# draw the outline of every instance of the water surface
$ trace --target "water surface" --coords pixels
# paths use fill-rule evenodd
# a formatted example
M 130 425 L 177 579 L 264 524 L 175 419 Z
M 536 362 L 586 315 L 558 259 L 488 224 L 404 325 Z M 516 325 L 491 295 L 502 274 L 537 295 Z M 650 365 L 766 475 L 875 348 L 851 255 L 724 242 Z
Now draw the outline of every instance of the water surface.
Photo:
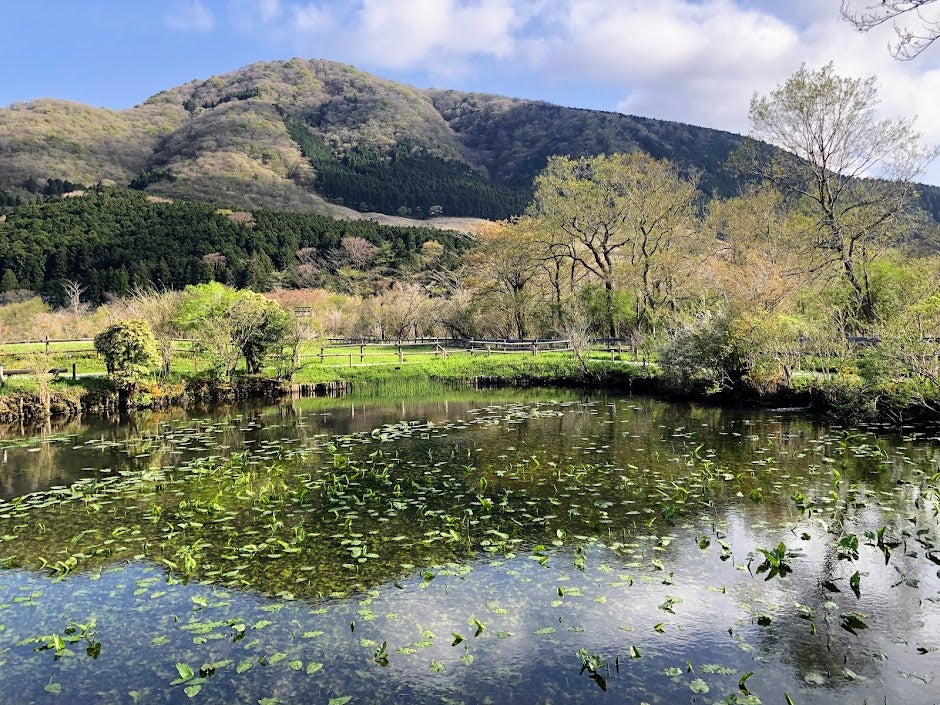
M 935 703 L 940 660 L 940 570 L 937 439 L 930 431 L 837 428 L 791 413 L 739 411 L 558 390 L 440 392 L 430 397 L 385 402 L 379 399 L 303 400 L 266 408 L 236 407 L 208 416 L 156 415 L 128 424 L 73 425 L 28 438 L 7 430 L 2 441 L 0 541 L 0 692 L 17 694 L 17 702 L 124 703 L 542 703 Z

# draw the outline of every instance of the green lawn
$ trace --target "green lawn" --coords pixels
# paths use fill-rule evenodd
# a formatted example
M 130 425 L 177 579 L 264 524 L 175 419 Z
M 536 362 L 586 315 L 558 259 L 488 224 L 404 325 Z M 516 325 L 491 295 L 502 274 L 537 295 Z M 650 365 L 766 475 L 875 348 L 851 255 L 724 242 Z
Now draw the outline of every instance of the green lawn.
M 435 345 L 410 346 L 384 345 L 322 345 L 315 340 L 301 345 L 299 367 L 293 381 L 304 383 L 359 379 L 434 376 L 453 379 L 484 375 L 517 377 L 535 375 L 558 374 L 575 364 L 570 354 L 548 352 L 491 353 L 476 352 L 471 355 L 468 350 L 449 349 L 445 360 Z M 50 341 L 48 367 L 68 370 L 61 376 L 70 376 L 73 364 L 79 377 L 106 376 L 104 361 L 95 351 L 91 341 L 67 342 Z M 187 341 L 179 341 L 174 344 L 175 352 L 171 369 L 174 376 L 184 378 L 209 368 L 209 357 L 193 351 L 192 344 Z M 25 369 L 29 362 L 28 357 L 45 352 L 45 343 L 0 344 L 0 362 L 7 371 Z M 611 361 L 610 353 L 595 350 L 587 357 L 599 363 Z M 9 384 L 30 386 L 21 374 L 9 377 Z M 624 361 L 632 359 L 624 352 Z

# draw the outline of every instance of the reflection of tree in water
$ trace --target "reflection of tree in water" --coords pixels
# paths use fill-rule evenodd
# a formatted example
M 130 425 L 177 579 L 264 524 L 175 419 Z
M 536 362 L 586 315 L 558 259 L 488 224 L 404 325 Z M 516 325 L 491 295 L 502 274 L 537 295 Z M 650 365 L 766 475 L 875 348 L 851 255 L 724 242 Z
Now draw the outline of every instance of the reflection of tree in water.
M 743 563 L 756 546 L 805 546 L 808 555 L 793 559 L 794 574 L 785 582 L 741 575 L 757 600 L 783 594 L 771 625 L 756 630 L 763 652 L 779 654 L 801 674 L 817 671 L 841 674 L 845 666 L 862 675 L 871 672 L 851 659 L 878 647 L 872 631 L 851 635 L 839 626 L 838 612 L 856 609 L 891 621 L 901 629 L 917 633 L 917 589 L 887 588 L 887 603 L 871 609 L 873 578 L 862 578 L 863 600 L 856 603 L 846 579 L 860 564 L 837 560 L 832 545 L 839 537 L 816 530 L 808 543 L 782 527 L 800 518 L 791 494 L 796 490 L 817 500 L 817 516 L 833 514 L 821 501 L 833 486 L 833 470 L 820 459 L 831 455 L 843 474 L 838 492 L 841 524 L 851 531 L 914 515 L 915 486 L 895 487 L 907 474 L 906 464 L 891 455 L 887 465 L 834 450 L 837 446 L 810 423 L 761 415 L 749 417 L 701 406 L 685 412 L 649 400 L 628 401 L 536 405 L 505 405 L 470 415 L 470 402 L 429 404 L 425 413 L 441 420 L 385 441 L 365 433 L 351 440 L 348 448 L 317 450 L 295 460 L 276 459 L 278 452 L 308 443 L 325 431 L 316 412 L 299 406 L 234 410 L 214 419 L 140 421 L 136 435 L 99 454 L 103 462 L 154 469 L 173 465 L 179 458 L 249 449 L 245 462 L 226 473 L 194 474 L 177 482 L 155 478 L 96 510 L 80 502 L 32 510 L 26 519 L 47 527 L 41 535 L 0 523 L 0 533 L 23 532 L 13 545 L 24 564 L 37 556 L 61 559 L 63 547 L 92 555 L 116 531 L 127 551 L 112 550 L 83 561 L 77 571 L 130 559 L 146 540 L 148 560 L 173 562 L 172 572 L 187 572 L 266 594 L 285 589 L 305 598 L 387 584 L 414 571 L 433 573 L 448 562 L 464 563 L 475 555 L 524 554 L 564 533 L 557 556 L 571 566 L 584 536 L 638 543 L 641 536 L 675 534 L 678 538 L 653 554 L 648 543 L 635 550 L 648 570 L 652 555 L 669 565 L 692 531 L 723 533 L 741 527 L 733 542 L 733 563 Z M 332 418 L 337 428 L 377 428 L 379 419 L 403 430 L 401 407 L 368 410 L 347 401 Z M 837 580 L 842 590 L 834 620 L 826 623 L 822 580 Z M 899 509 L 893 516 L 880 505 L 880 497 L 867 496 L 864 512 L 848 494 L 851 485 L 858 500 L 869 490 L 889 496 Z M 791 606 L 795 600 L 816 610 L 816 637 Z M 73 440 L 46 448 L 45 470 L 69 453 Z M 919 562 L 896 553 L 904 571 L 924 570 Z M 466 429 L 448 429 L 445 420 L 462 417 Z M 141 527 L 141 540 L 119 533 L 129 527 Z M 72 541 L 91 525 L 100 533 Z M 663 515 L 668 502 L 678 507 L 676 516 Z M 916 512 L 919 523 L 931 520 L 925 509 Z M 748 496 L 762 487 L 761 502 Z

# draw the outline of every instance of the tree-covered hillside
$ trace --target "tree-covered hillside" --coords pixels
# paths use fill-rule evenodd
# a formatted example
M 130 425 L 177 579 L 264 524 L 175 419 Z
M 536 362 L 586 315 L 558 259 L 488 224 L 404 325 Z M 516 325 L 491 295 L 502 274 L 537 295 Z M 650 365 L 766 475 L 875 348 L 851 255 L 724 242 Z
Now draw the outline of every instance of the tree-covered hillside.
M 686 168 L 694 168 L 702 172 L 702 189 L 707 193 L 714 191 L 726 196 L 734 190 L 736 179 L 724 166 L 728 158 L 741 141 L 741 135 L 684 124 L 607 112 L 563 107 L 542 102 L 510 99 L 495 95 L 471 94 L 454 91 L 428 91 L 431 100 L 456 134 L 469 161 L 485 170 L 494 181 L 530 192 L 533 179 L 545 166 L 550 155 L 562 155 L 574 157 L 643 151 L 656 158 L 666 158 Z
M 491 181 L 462 161 L 444 159 L 417 144 L 399 143 L 387 155 L 370 146 L 355 146 L 341 156 L 335 155 L 307 121 L 290 119 L 287 123 L 289 132 L 313 167 L 317 191 L 335 203 L 344 204 L 363 212 L 375 211 L 419 218 L 444 214 L 502 219 L 521 213 L 528 202 L 526 191 Z
M 65 281 L 74 281 L 86 288 L 89 300 L 100 302 L 106 293 L 124 294 L 136 287 L 178 288 L 215 279 L 229 284 L 262 289 L 270 287 L 274 271 L 289 270 L 298 264 L 296 253 L 308 247 L 324 256 L 339 246 L 342 239 L 355 236 L 373 244 L 390 267 L 407 268 L 426 241 L 435 240 L 451 253 L 459 249 L 465 238 L 457 233 L 426 228 L 384 226 L 368 221 L 342 221 L 319 215 L 269 211 L 231 212 L 206 203 L 178 201 L 168 202 L 126 189 L 102 188 L 71 198 L 50 198 L 42 202 L 21 205 L 8 212 L 0 223 L 0 273 L 3 290 L 26 288 L 58 299 Z

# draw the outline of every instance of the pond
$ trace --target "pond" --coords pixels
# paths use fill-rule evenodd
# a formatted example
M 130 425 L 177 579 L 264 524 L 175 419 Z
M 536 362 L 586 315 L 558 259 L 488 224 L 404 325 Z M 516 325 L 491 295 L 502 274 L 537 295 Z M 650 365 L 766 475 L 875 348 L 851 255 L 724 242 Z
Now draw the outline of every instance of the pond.
M 133 424 L 71 424 L 29 438 L 7 429 L 0 436 L 0 691 L 22 703 L 498 703 L 936 703 L 940 670 L 940 438 L 930 429 L 837 428 L 789 411 L 761 412 L 664 403 L 647 398 L 556 390 L 440 391 L 433 394 L 297 400 L 270 407 L 239 407 L 200 416 L 180 412 L 137 418 Z

